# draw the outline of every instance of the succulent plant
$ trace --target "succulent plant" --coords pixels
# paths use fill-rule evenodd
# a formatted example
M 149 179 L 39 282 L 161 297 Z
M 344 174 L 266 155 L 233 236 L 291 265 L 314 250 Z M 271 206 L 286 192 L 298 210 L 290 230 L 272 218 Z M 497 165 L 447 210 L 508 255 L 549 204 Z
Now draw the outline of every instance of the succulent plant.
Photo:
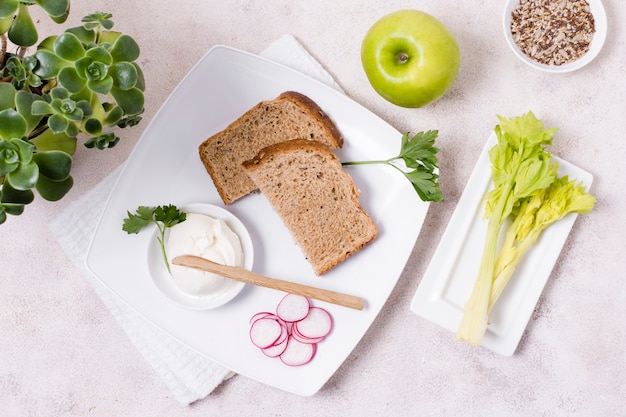
M 39 41 L 39 35 L 30 15 L 29 7 L 39 7 L 56 23 L 64 23 L 69 14 L 70 0 L 0 0 L 0 98 L 0 225 L 9 215 L 19 215 L 35 198 L 34 190 L 46 200 L 55 201 L 60 199 L 72 188 L 71 165 L 78 138 L 85 135 L 84 145 L 88 148 L 105 149 L 113 147 L 120 140 L 116 129 L 134 126 L 140 122 L 144 106 L 145 85 L 142 70 L 136 61 L 140 54 L 140 48 L 132 37 L 113 30 L 112 14 L 97 12 L 84 17 L 81 25 L 41 40 L 32 54 L 26 52 Z M 6 52 L 9 41 L 18 47 L 15 53 Z

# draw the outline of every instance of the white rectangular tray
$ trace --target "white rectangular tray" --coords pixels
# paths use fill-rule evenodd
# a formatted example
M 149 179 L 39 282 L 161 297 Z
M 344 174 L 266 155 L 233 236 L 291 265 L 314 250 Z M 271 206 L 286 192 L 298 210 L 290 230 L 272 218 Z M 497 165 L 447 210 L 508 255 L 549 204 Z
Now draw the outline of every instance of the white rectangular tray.
M 488 152 L 496 142 L 496 135 L 492 133 L 482 151 L 466 187 L 414 296 L 410 307 L 412 312 L 456 333 L 463 314 L 465 304 L 472 290 L 478 271 L 487 229 L 487 221 L 483 220 L 484 212 L 484 195 L 492 187 L 490 162 Z M 489 315 L 490 322 L 481 346 L 503 355 L 509 356 L 514 353 L 540 296 L 577 217 L 576 213 L 571 213 L 545 230 L 535 246 L 526 254 Z M 580 181 L 589 189 L 593 179 L 591 174 L 559 158 L 555 158 L 559 165 L 559 175 L 567 175 Z

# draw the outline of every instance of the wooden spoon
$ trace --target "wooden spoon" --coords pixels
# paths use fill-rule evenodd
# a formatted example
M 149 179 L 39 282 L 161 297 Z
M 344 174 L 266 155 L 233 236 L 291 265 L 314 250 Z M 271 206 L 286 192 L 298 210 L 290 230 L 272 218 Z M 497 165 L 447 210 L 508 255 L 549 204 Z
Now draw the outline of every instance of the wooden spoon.
M 266 277 L 255 273 L 241 267 L 227 266 L 213 262 L 201 257 L 189 255 L 184 255 L 173 258 L 171 262 L 176 265 L 184 266 L 202 270 L 213 273 L 238 281 L 253 285 L 274 289 L 315 299 L 359 310 L 363 309 L 364 300 L 362 298 L 287 281 Z

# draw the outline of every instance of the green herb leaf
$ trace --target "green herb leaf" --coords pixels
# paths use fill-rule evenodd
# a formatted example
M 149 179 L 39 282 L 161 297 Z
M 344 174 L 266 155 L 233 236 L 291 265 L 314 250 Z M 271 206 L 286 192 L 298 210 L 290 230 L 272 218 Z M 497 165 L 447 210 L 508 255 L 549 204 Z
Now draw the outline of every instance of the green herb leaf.
M 139 206 L 134 214 L 127 210 L 127 217 L 123 221 L 122 229 L 130 234 L 135 234 L 153 222 L 157 227 L 159 231 L 159 235 L 157 239 L 160 245 L 165 265 L 170 273 L 170 266 L 167 257 L 165 247 L 165 233 L 166 229 L 186 220 L 186 214 L 173 205 L 166 205 L 164 206 L 151 207 L 145 206 Z
M 420 198 L 424 201 L 429 201 L 440 202 L 444 200 L 443 196 L 439 188 L 438 180 L 439 176 L 434 172 L 438 167 L 436 154 L 439 150 L 434 145 L 436 139 L 438 135 L 438 130 L 430 130 L 425 132 L 419 132 L 410 138 L 409 133 L 405 133 L 401 139 L 400 154 L 394 157 L 384 160 L 356 161 L 344 162 L 341 164 L 345 166 L 354 165 L 377 164 L 386 164 L 400 171 L 411 183 Z M 393 162 L 398 160 L 402 160 L 406 168 L 400 167 Z
M 137 233 L 153 221 L 152 217 L 153 209 L 149 207 L 141 206 L 136 210 L 136 215 L 127 210 L 128 217 L 124 219 L 122 229 L 128 233 Z
M 168 205 L 166 206 L 161 206 L 157 207 L 154 211 L 154 220 L 163 223 L 167 227 L 171 227 L 180 222 L 184 221 L 186 218 L 186 214 L 180 211 L 176 206 L 172 205 Z
M 404 174 L 412 184 L 414 189 L 423 201 L 430 201 L 439 202 L 443 201 L 443 196 L 437 184 L 438 175 L 434 174 L 433 172 L 422 167 L 419 167 L 412 171 Z
M 425 132 L 420 132 L 416 134 L 409 141 L 409 135 L 407 132 L 402 138 L 401 150 L 399 156 L 403 159 L 406 165 L 411 168 L 417 168 L 422 165 L 429 170 L 432 170 L 437 167 L 437 161 L 436 154 L 439 149 L 433 146 L 439 132 L 435 130 L 430 130 Z

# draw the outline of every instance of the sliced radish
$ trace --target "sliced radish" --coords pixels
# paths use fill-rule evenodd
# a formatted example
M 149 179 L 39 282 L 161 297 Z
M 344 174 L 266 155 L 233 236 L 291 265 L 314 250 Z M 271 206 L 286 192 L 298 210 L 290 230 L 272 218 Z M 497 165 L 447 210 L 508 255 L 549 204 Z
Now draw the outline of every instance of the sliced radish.
M 273 317 L 277 318 L 277 317 L 274 313 L 268 312 L 260 312 L 253 315 L 250 320 L 250 324 L 251 326 L 254 322 L 255 321 L 261 318 L 274 316 Z
M 276 314 L 282 319 L 287 322 L 294 322 L 302 319 L 307 316 L 310 308 L 310 303 L 307 297 L 293 294 L 287 294 L 278 304 L 276 310 Z
M 283 353 L 280 356 L 281 361 L 287 365 L 292 366 L 298 366 L 303 365 L 311 361 L 315 355 L 317 345 L 300 342 L 291 336 L 288 340 L 287 346 Z
M 330 332 L 333 326 L 332 319 L 327 310 L 317 307 L 312 307 L 307 297 L 291 294 L 287 294 L 281 299 L 276 308 L 276 313 L 266 312 L 260 312 L 253 315 L 250 320 L 250 339 L 255 346 L 259 347 L 263 354 L 269 357 L 279 357 L 284 364 L 291 366 L 303 365 L 311 361 L 317 350 L 317 344 L 322 341 Z
M 297 327 L 297 323 L 294 323 L 293 327 L 292 328 L 291 336 L 295 339 L 303 343 L 314 344 L 321 342 L 325 337 L 323 336 L 315 338 L 306 337 L 301 334 L 298 330 Z
M 249 335 L 251 340 L 254 345 L 262 349 L 273 345 L 281 335 L 283 331 L 283 326 L 276 320 L 272 318 L 260 318 L 253 323 L 250 329 Z
M 280 342 L 272 345 L 266 348 L 261 349 L 261 350 L 266 356 L 271 357 L 277 357 L 281 355 L 285 350 L 288 344 L 289 340 L 290 337 L 288 335 Z
M 276 345 L 281 343 L 288 338 L 288 337 L 291 333 L 291 332 L 286 322 L 278 318 L 277 320 L 278 322 L 281 326 L 281 333 L 278 338 L 274 341 L 273 345 Z
M 294 328 L 297 328 L 298 333 L 306 338 L 316 339 L 322 337 L 324 337 L 329 334 L 332 328 L 332 319 L 329 313 L 324 309 L 317 307 L 311 307 L 306 317 L 294 324 Z

